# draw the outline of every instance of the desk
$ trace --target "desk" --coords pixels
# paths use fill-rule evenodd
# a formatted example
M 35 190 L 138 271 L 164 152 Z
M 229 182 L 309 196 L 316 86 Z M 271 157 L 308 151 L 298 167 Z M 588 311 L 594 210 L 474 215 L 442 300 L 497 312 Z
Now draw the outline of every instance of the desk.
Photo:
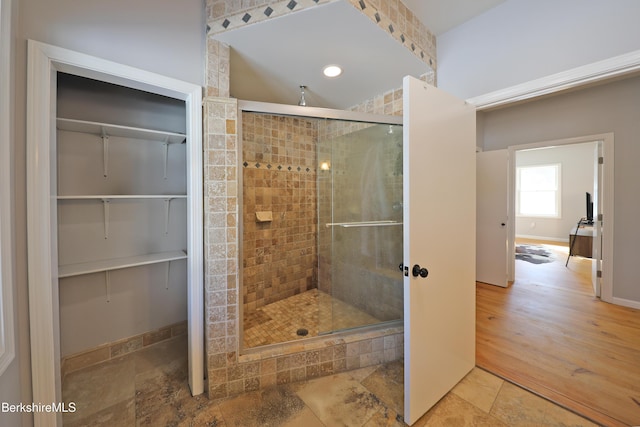
M 570 232 L 569 241 L 569 248 L 573 247 L 570 255 L 577 255 L 589 258 L 592 258 L 593 238 L 593 225 L 585 224 L 581 224 L 576 235 L 576 227 L 573 227 Z M 575 243 L 573 243 L 574 237 L 575 239 Z

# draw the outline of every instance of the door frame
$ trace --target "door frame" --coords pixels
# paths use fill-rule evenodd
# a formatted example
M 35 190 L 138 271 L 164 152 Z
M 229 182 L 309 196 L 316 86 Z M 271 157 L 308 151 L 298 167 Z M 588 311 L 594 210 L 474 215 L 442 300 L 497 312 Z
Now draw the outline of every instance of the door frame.
M 188 270 L 187 289 L 189 352 L 189 382 L 193 395 L 201 394 L 204 390 L 203 245 L 202 112 L 202 90 L 200 86 L 62 48 L 28 40 L 27 99 L 27 186 L 28 274 L 32 386 L 34 402 L 62 402 L 60 367 L 60 338 L 56 222 L 55 197 L 57 190 L 50 173 L 55 172 L 55 155 L 56 133 L 55 120 L 57 71 L 162 95 L 184 101 L 186 106 L 188 225 L 187 238 Z M 35 412 L 34 418 L 35 425 L 61 425 L 62 413 Z
M 237 100 L 237 153 L 243 153 L 243 143 L 242 128 L 243 112 L 260 113 L 308 118 L 339 120 L 363 123 L 397 125 L 403 125 L 403 116 L 396 116 L 316 107 L 282 104 L 245 100 Z M 238 155 L 237 160 L 238 174 L 237 178 L 239 191 L 237 196 L 238 202 L 238 218 L 244 218 L 244 207 L 243 174 L 243 155 Z M 251 348 L 244 348 L 244 305 L 239 303 L 239 322 L 238 347 L 240 354 L 250 354 L 262 351 L 261 347 Z M 238 221 L 238 249 L 237 253 L 239 266 L 243 266 L 244 240 L 244 221 Z M 244 274 L 238 274 L 239 290 L 244 289 Z
M 14 184 L 13 176 L 14 172 L 12 153 L 13 127 L 11 109 L 13 79 L 12 60 L 12 7 L 11 0 L 0 0 L 0 7 L 0 377 L 14 360 L 16 354 L 15 341 L 14 306 L 14 276 L 13 269 L 15 252 L 12 229 L 13 225 L 13 206 L 12 191 Z
M 592 83 L 601 82 L 631 74 L 640 70 L 640 49 L 592 63 L 484 94 L 467 99 L 466 102 L 476 106 L 478 111 L 490 110 L 498 107 L 502 107 L 556 93 L 569 89 L 579 88 Z M 611 198 L 607 210 L 607 216 L 610 220 L 607 232 L 610 237 L 603 242 L 603 264 L 606 255 L 609 267 L 603 270 L 601 296 L 602 300 L 624 306 L 635 308 L 639 307 L 637 302 L 613 297 L 613 200 L 613 138 L 610 143 L 609 151 L 606 155 L 608 159 L 603 172 L 607 180 L 603 187 L 609 194 Z M 509 278 L 513 278 L 515 264 L 510 264 Z M 509 231 L 509 235 L 514 235 L 514 231 Z
M 467 99 L 468 103 L 475 105 L 478 111 L 486 110 L 504 106 L 514 103 L 530 100 L 543 96 L 574 88 L 630 74 L 640 70 L 640 49 L 592 63 L 581 66 L 505 88 Z
M 509 195 L 509 217 L 514 219 L 508 222 L 508 246 L 509 254 L 508 275 L 511 282 L 515 280 L 515 197 L 512 197 L 515 190 L 516 174 L 516 151 L 554 146 L 596 142 L 602 142 L 602 154 L 604 161 L 602 168 L 602 188 L 597 189 L 601 203 L 603 219 L 601 228 L 602 248 L 601 256 L 602 264 L 601 291 L 601 299 L 606 302 L 615 303 L 612 290 L 613 284 L 613 262 L 614 192 L 614 133 L 606 133 L 602 134 L 590 135 L 571 138 L 508 146 L 509 156 L 509 183 L 508 187 Z

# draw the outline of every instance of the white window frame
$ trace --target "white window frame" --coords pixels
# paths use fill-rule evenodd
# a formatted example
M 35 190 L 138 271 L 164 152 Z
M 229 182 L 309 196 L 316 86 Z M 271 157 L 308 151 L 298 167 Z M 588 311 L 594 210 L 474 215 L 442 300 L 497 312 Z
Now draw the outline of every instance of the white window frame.
M 11 201 L 11 173 L 12 169 L 11 158 L 11 71 L 11 42 L 12 38 L 11 25 L 11 0 L 0 0 L 0 375 L 8 368 L 15 356 L 14 316 L 13 307 L 14 303 L 13 294 L 13 259 L 11 221 L 12 216 Z
M 525 165 L 516 167 L 516 217 L 545 218 L 560 219 L 562 213 L 561 209 L 562 193 L 562 169 L 560 163 L 553 163 L 551 164 L 547 164 Z M 543 167 L 554 167 L 556 171 L 556 187 L 555 191 L 556 213 L 548 215 L 544 214 L 540 214 L 522 213 L 520 209 L 521 194 L 521 190 L 520 186 L 521 182 L 521 172 L 525 169 L 541 168 Z

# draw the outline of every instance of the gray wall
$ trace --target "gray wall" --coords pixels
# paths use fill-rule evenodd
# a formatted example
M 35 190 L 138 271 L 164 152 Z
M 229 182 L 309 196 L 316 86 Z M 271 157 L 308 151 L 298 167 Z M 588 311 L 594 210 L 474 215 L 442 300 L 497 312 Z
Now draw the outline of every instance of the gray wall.
M 20 0 L 19 46 L 25 38 L 63 47 L 200 85 L 203 85 L 205 21 L 204 2 L 200 0 L 135 0 L 84 1 L 70 0 Z
M 15 233 L 15 273 L 18 321 L 16 331 L 18 335 L 21 377 L 18 384 L 18 375 L 3 376 L 0 385 L 0 396 L 20 394 L 23 401 L 30 402 L 30 369 L 27 278 L 26 181 L 25 113 L 26 109 L 26 40 L 31 39 L 71 49 L 200 85 L 204 80 L 205 13 L 203 0 L 172 1 L 168 0 L 105 1 L 45 0 L 13 0 L 13 6 L 17 11 L 13 23 L 16 36 L 14 69 L 15 75 L 15 137 L 13 142 L 15 185 L 14 227 Z M 33 418 L 27 414 L 25 424 L 30 425 Z
M 561 195 L 560 218 L 550 218 L 519 216 L 515 218 L 516 236 L 540 238 L 551 240 L 569 241 L 569 232 L 576 224 L 579 219 L 586 216 L 585 192 L 589 192 L 593 195 L 596 152 L 596 142 L 592 143 L 573 144 L 541 149 L 520 151 L 516 152 L 516 166 L 530 166 L 556 164 L 560 164 L 561 176 Z
M 640 2 L 633 0 L 508 0 L 483 14 L 439 36 L 437 40 L 438 87 L 464 99 L 473 97 L 640 49 L 640 28 L 637 24 L 637 18 L 640 14 Z
M 640 197 L 636 187 L 640 179 L 640 168 L 636 165 L 640 159 L 640 102 L 640 77 L 634 77 L 517 105 L 478 114 L 483 123 L 480 143 L 486 151 L 506 148 L 523 144 L 604 133 L 613 132 L 615 141 L 614 198 L 613 240 L 614 244 L 613 277 L 613 297 L 640 302 L 640 290 L 637 272 L 635 268 L 640 229 L 637 225 L 637 219 L 640 212 Z
M 170 279 L 165 289 L 165 264 L 142 266 L 110 272 L 111 298 L 107 300 L 104 287 L 105 273 L 83 275 L 59 279 L 59 292 L 61 357 L 67 356 L 187 320 L 186 261 L 171 261 Z M 167 176 L 163 179 L 163 153 L 161 141 L 110 137 L 108 177 L 102 175 L 102 147 L 97 136 L 57 130 L 57 186 L 59 195 L 96 194 L 186 194 L 186 157 L 185 144 L 170 144 L 167 153 Z M 109 239 L 103 238 L 101 203 L 97 201 L 67 201 L 58 203 L 58 261 L 60 265 L 174 250 L 186 250 L 187 240 L 186 200 L 174 199 L 171 203 L 168 230 L 164 233 L 164 201 L 111 201 Z M 98 122 L 150 129 L 184 133 L 186 128 L 186 113 L 184 101 L 70 75 L 59 72 L 57 90 L 57 117 Z
M 16 278 L 15 265 L 15 237 L 11 231 L 14 227 L 15 210 L 13 201 L 15 196 L 15 168 L 13 160 L 3 156 L 12 153 L 15 128 L 14 120 L 15 114 L 12 102 L 15 92 L 15 73 L 12 65 L 15 52 L 13 41 L 15 37 L 17 14 L 17 6 L 10 0 L 0 0 L 0 150 L 2 157 L 0 162 L 1 180 L 9 179 L 9 183 L 3 182 L 3 190 L 8 190 L 9 194 L 2 191 L 0 202 L 2 235 L 2 261 L 0 267 L 3 295 L 6 295 L 7 289 L 12 289 L 13 319 L 13 331 L 7 331 L 13 335 L 14 356 L 0 376 L 0 401 L 13 404 L 28 400 L 30 394 L 28 366 L 29 356 L 27 345 L 28 338 L 21 334 L 18 319 L 23 317 L 16 308 L 20 306 L 20 296 L 15 287 Z M 28 425 L 31 416 L 18 413 L 1 413 L 0 418 L 0 425 L 20 426 L 23 418 Z M 10 336 L 5 337 L 8 341 Z

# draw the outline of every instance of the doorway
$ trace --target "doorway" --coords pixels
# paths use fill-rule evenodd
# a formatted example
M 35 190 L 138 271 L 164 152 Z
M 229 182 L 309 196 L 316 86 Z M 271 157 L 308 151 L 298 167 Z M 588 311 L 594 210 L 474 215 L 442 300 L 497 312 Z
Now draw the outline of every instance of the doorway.
M 579 219 L 586 216 L 586 194 L 591 187 L 596 217 L 592 229 L 593 236 L 592 249 L 593 268 L 591 280 L 594 294 L 600 297 L 603 301 L 612 302 L 613 206 L 613 156 L 614 138 L 612 133 L 533 143 L 509 147 L 509 189 L 508 200 L 509 218 L 515 219 L 508 222 L 508 278 L 512 284 L 516 278 L 516 236 L 560 242 L 568 241 L 573 228 L 577 226 Z M 567 179 L 569 184 L 571 197 L 560 198 L 559 210 L 561 217 L 566 217 L 566 224 L 556 218 L 538 217 L 534 220 L 530 217 L 518 215 L 517 202 L 518 178 L 517 153 L 528 153 L 528 159 L 520 164 L 557 164 L 562 155 L 567 164 L 571 163 L 571 156 L 576 154 L 578 150 L 584 150 L 583 157 L 587 159 L 570 166 L 571 170 L 577 167 L 583 172 Z M 562 193 L 562 180 L 559 187 Z
M 551 247 L 561 246 L 563 250 L 555 262 L 546 264 L 548 271 L 537 270 L 535 283 L 516 283 L 506 289 L 477 283 L 477 365 L 511 380 L 606 425 L 615 425 L 611 414 L 621 414 L 633 408 L 633 404 L 613 409 L 622 399 L 601 399 L 602 390 L 609 388 L 608 381 L 616 382 L 615 377 L 601 373 L 611 368 L 606 354 L 596 356 L 593 349 L 602 344 L 596 343 L 592 348 L 585 336 L 608 336 L 616 332 L 600 331 L 601 323 L 597 319 L 610 313 L 624 313 L 626 308 L 611 304 L 603 304 L 594 297 L 595 292 L 590 283 L 592 275 L 588 268 L 582 269 L 577 261 L 593 262 L 588 259 L 570 258 L 568 266 L 577 270 L 569 274 L 565 265 L 569 242 L 541 241 Z M 602 134 L 510 147 L 508 151 L 512 166 L 504 168 L 509 171 L 509 191 L 505 192 L 504 205 L 509 207 L 509 218 L 516 218 L 515 200 L 507 203 L 506 198 L 515 194 L 516 182 L 516 152 L 520 150 L 542 150 L 555 147 L 599 141 L 602 149 L 598 154 L 598 173 L 594 169 L 593 187 L 599 191 L 595 211 L 603 216 L 597 218 L 601 242 L 592 249 L 600 250 L 602 262 L 597 264 L 602 274 L 601 300 L 611 303 L 611 278 L 613 219 L 613 134 Z M 515 280 L 515 260 L 516 225 L 514 220 L 509 222 L 508 237 L 510 280 Z M 586 215 L 585 194 L 581 193 L 577 195 L 577 216 L 573 222 Z M 604 379 L 602 388 L 594 387 L 590 380 L 601 375 Z M 598 396 L 585 397 L 585 389 L 598 390 Z M 580 282 L 572 277 L 574 273 L 578 275 L 587 273 L 588 277 Z M 563 227 L 560 231 L 568 235 L 561 239 L 568 239 L 570 232 Z M 537 269 L 540 265 L 524 263 L 528 268 Z M 542 237 L 529 232 L 528 237 Z M 615 372 L 629 371 L 626 367 Z M 618 393 L 616 389 L 606 395 Z
M 32 358 L 32 376 L 33 398 L 34 402 L 62 402 L 60 366 L 61 349 L 58 280 L 61 276 L 59 267 L 57 237 L 57 203 L 59 199 L 56 186 L 56 142 L 55 131 L 56 77 L 59 72 L 122 86 L 184 101 L 186 129 L 186 212 L 188 217 L 186 250 L 182 258 L 186 259 L 187 280 L 189 379 L 192 394 L 201 394 L 204 388 L 203 290 L 202 217 L 193 213 L 202 211 L 201 87 L 97 58 L 29 40 L 27 119 L 27 205 L 29 293 L 31 352 L 39 357 Z M 62 425 L 62 413 L 36 412 L 33 417 L 36 424 Z M 109 282 L 107 273 L 106 287 L 108 296 Z M 162 260 L 170 262 L 174 258 Z
M 515 205 L 515 285 L 523 286 L 544 282 L 554 282 L 553 278 L 561 278 L 564 283 L 586 283 L 590 288 L 593 283 L 593 292 L 596 297 L 600 296 L 599 280 L 597 276 L 598 267 L 592 268 L 592 264 L 597 264 L 600 255 L 597 224 L 593 219 L 593 212 L 591 200 L 599 194 L 598 178 L 600 171 L 598 161 L 602 141 L 576 143 L 546 146 L 516 150 L 514 163 L 516 180 L 510 198 Z M 596 201 L 596 212 L 601 212 Z

